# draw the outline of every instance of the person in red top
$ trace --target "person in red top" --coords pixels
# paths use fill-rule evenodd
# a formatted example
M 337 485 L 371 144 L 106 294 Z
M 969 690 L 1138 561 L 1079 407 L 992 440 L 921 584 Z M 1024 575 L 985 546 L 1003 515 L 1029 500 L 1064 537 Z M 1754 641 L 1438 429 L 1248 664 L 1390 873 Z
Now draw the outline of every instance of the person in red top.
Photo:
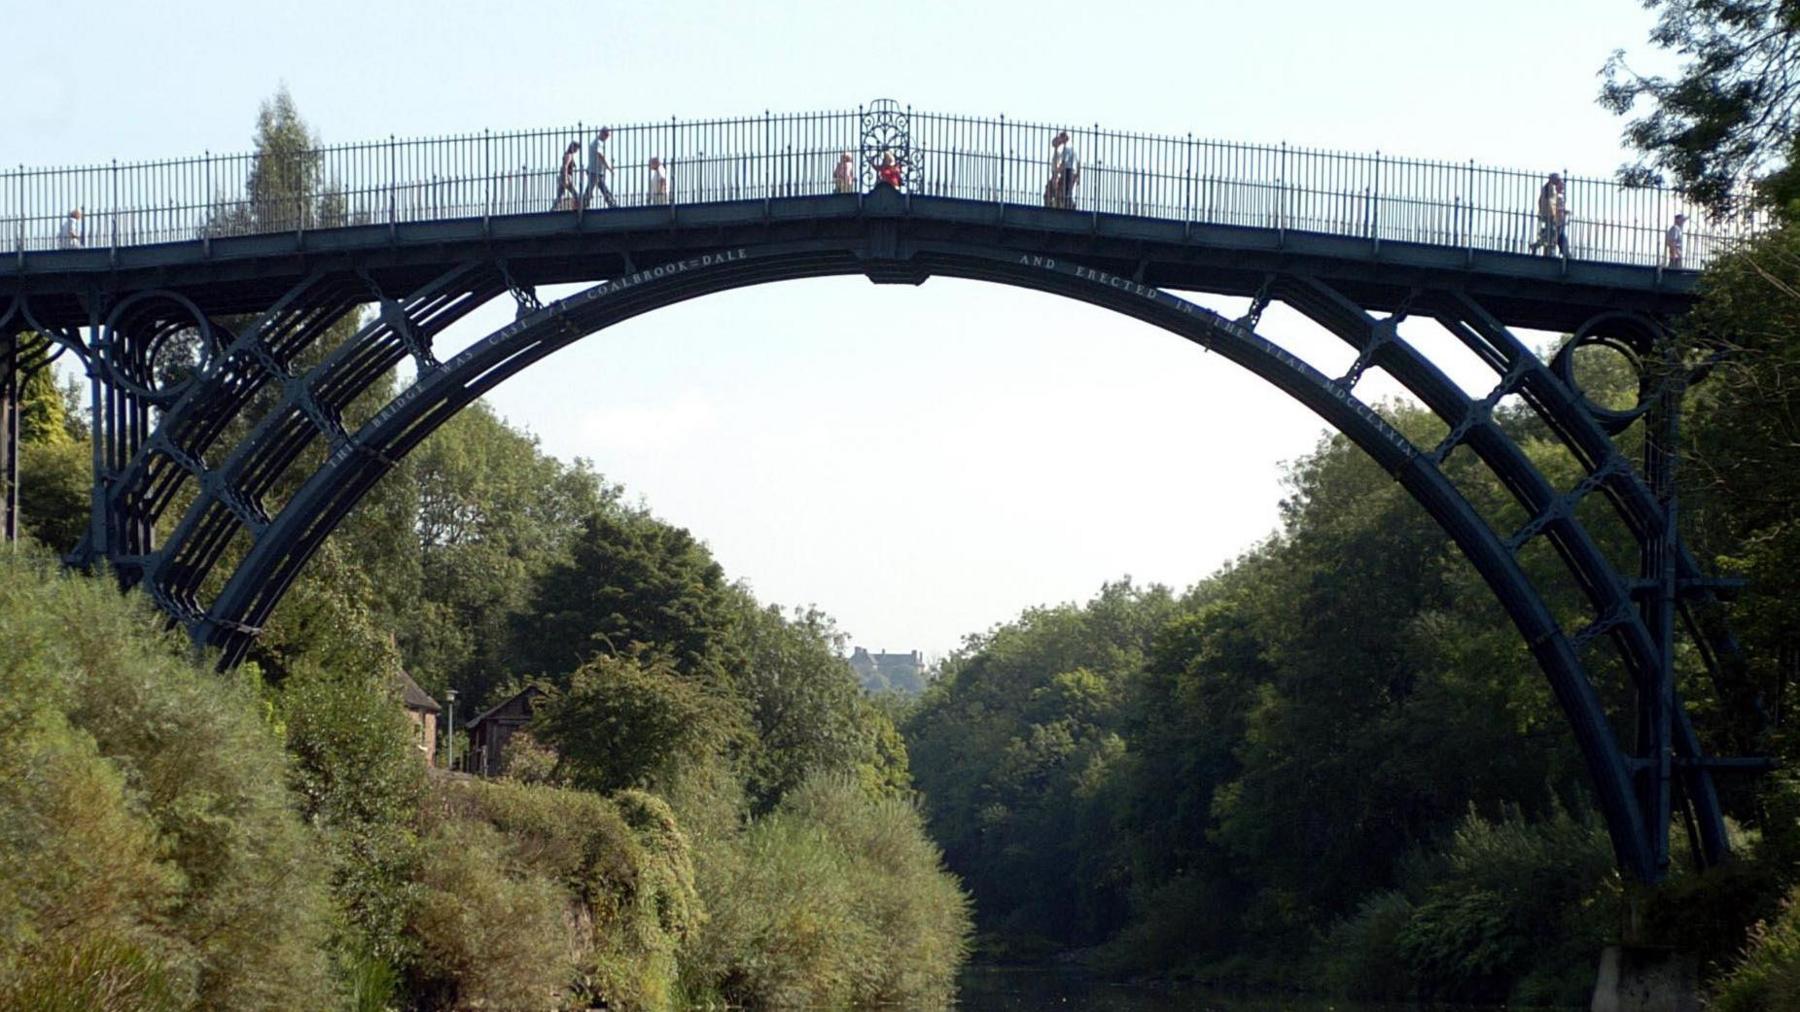
M 891 153 L 884 152 L 879 166 L 876 173 L 879 183 L 884 183 L 897 190 L 902 187 L 902 177 L 901 170 Z

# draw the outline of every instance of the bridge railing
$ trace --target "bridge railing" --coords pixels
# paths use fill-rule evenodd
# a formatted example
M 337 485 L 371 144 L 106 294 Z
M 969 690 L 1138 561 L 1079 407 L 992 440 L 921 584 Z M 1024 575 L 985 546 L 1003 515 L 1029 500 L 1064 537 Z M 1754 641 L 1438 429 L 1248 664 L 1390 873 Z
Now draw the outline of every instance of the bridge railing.
M 1528 253 L 1539 236 L 1538 195 L 1548 173 L 1288 146 L 1248 144 L 994 118 L 949 116 L 906 110 L 873 131 L 867 109 L 615 125 L 607 147 L 610 189 L 619 206 L 775 199 L 833 193 L 833 169 L 843 151 L 853 157 L 856 189 L 868 189 L 884 147 L 900 155 L 908 192 L 1022 206 L 1047 204 L 1052 136 L 1068 128 L 1082 165 L 1071 211 L 1138 215 L 1196 223 L 1435 245 L 1487 252 Z M 577 144 L 576 194 L 586 191 L 587 144 L 597 126 L 577 123 L 573 127 L 342 144 L 286 153 L 207 155 L 185 159 L 0 173 L 0 247 L 20 252 L 62 249 L 70 210 L 82 210 L 78 244 L 88 248 L 131 246 L 336 227 L 573 211 L 574 203 L 558 187 L 566 145 Z M 1573 258 L 1650 266 L 1664 263 L 1664 234 L 1676 213 L 1687 213 L 1686 266 L 1699 267 L 1763 225 L 1755 215 L 1712 220 L 1678 192 L 1565 174 L 1569 217 L 1565 235 Z M 666 167 L 667 191 L 655 193 L 647 163 L 654 156 Z M 598 193 L 587 212 L 604 210 Z

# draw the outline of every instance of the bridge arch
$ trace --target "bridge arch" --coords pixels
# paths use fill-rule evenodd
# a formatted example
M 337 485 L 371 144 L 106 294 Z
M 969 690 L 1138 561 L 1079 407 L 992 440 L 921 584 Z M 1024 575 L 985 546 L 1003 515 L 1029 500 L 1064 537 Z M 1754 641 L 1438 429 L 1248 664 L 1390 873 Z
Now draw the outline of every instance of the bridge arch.
M 125 582 L 139 584 L 202 643 L 222 649 L 224 664 L 236 664 L 311 555 L 383 474 L 457 411 L 530 364 L 583 337 L 676 302 L 772 281 L 861 273 L 881 283 L 918 283 L 934 275 L 1035 289 L 1092 304 L 1165 329 L 1237 363 L 1305 405 L 1375 458 L 1449 534 L 1495 594 L 1551 685 L 1583 755 L 1621 867 L 1642 880 L 1655 880 L 1667 866 L 1671 806 L 1684 801 L 1708 863 L 1726 856 L 1722 814 L 1699 740 L 1669 682 L 1666 636 L 1653 610 L 1639 607 L 1645 582 L 1620 573 L 1576 515 L 1576 504 L 1596 493 L 1607 498 L 1642 544 L 1670 548 L 1663 559 L 1676 580 L 1699 580 L 1693 560 L 1671 542 L 1658 496 L 1617 448 L 1582 395 L 1472 298 L 1455 290 L 1415 290 L 1388 316 L 1375 316 L 1325 281 L 1305 274 L 1267 274 L 1245 319 L 1234 320 L 1065 250 L 1050 254 L 939 238 L 903 241 L 891 224 L 876 220 L 853 242 L 779 241 L 712 248 L 629 271 L 544 306 L 514 282 L 504 260 L 467 260 L 395 297 L 362 272 L 315 270 L 237 332 L 210 321 L 212 352 L 201 374 L 174 397 L 107 492 L 112 537 L 137 549 L 109 553 Z M 1329 377 L 1254 331 L 1261 308 L 1278 298 L 1344 340 L 1357 354 L 1347 374 Z M 1556 489 L 1492 419 L 1494 407 L 1512 393 L 1530 402 L 1587 473 L 1574 489 Z M 1407 313 L 1432 316 L 1494 371 L 1495 384 L 1485 397 L 1472 397 L 1396 333 Z M 1392 374 L 1450 428 L 1434 447 L 1415 446 L 1354 393 L 1370 367 Z M 1442 470 L 1444 460 L 1466 445 L 1495 473 L 1531 519 L 1515 532 L 1495 531 Z M 1579 629 L 1564 629 L 1519 561 L 1519 549 L 1538 536 L 1547 539 L 1588 598 L 1593 620 Z M 1640 700 L 1640 742 L 1628 749 L 1608 719 L 1583 656 L 1598 640 L 1614 646 Z M 521 305 L 518 319 L 439 362 L 431 338 L 455 321 L 510 288 Z M 352 432 L 344 425 L 341 408 L 405 358 L 415 364 L 417 379 Z M 309 368 L 298 364 L 328 328 L 369 302 L 379 307 L 350 338 Z M 288 500 L 271 513 L 263 498 L 308 447 L 322 443 L 328 451 Z M 198 492 L 158 547 L 149 535 L 190 481 Z M 232 423 L 258 397 L 275 402 L 242 438 L 230 435 Z M 94 343 L 103 352 L 132 335 L 104 326 Z M 209 602 L 200 597 L 217 570 L 224 586 Z M 90 370 L 106 371 L 115 355 L 91 357 Z M 1708 645 L 1724 654 L 1735 645 L 1722 639 Z

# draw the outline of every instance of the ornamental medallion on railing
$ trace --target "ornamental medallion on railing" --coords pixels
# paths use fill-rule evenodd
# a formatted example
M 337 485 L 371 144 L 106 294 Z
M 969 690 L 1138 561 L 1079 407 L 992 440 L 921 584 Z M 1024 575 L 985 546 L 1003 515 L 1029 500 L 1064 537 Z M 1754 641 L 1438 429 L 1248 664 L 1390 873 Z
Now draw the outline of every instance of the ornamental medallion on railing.
M 880 99 L 872 102 L 863 110 L 861 120 L 862 177 L 865 189 L 874 184 L 884 157 L 891 157 L 900 170 L 904 189 L 918 190 L 923 180 L 924 159 L 921 152 L 913 147 L 910 134 L 910 107 L 904 107 L 894 100 Z

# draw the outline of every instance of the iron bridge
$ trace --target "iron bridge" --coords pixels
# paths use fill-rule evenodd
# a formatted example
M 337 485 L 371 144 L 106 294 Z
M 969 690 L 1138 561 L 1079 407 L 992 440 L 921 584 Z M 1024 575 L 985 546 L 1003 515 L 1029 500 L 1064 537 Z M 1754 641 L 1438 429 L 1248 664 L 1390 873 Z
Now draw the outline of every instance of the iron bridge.
M 1693 377 L 1673 351 L 1670 326 L 1694 301 L 1695 272 L 1663 265 L 1663 228 L 1687 204 L 1678 194 L 1568 177 L 1568 258 L 1533 255 L 1543 173 L 1084 128 L 1069 130 L 1082 167 L 1065 196 L 1053 188 L 1051 139 L 1064 125 L 932 115 L 884 101 L 842 112 L 615 126 L 607 145 L 614 208 L 586 186 L 586 126 L 0 175 L 0 322 L 0 525 L 16 537 L 19 387 L 25 375 L 64 355 L 87 375 L 94 423 L 92 511 L 72 563 L 106 563 L 230 666 L 238 662 L 313 552 L 386 472 L 455 413 L 532 362 L 617 323 L 688 298 L 776 281 L 844 274 L 913 286 L 937 275 L 1022 287 L 1097 305 L 1165 329 L 1243 367 L 1311 409 L 1378 460 L 1447 532 L 1485 580 L 1550 683 L 1587 765 L 1621 868 L 1644 882 L 1667 873 L 1672 822 L 1680 818 L 1703 865 L 1725 860 L 1728 848 L 1714 773 L 1766 765 L 1765 760 L 1709 756 L 1682 703 L 1674 659 L 1691 645 L 1729 706 L 1755 711 L 1723 606 L 1733 587 L 1705 575 L 1679 537 L 1674 481 L 1681 392 Z M 1590 402 L 1574 381 L 1572 349 L 1591 343 L 1625 352 L 1645 377 L 1637 406 L 1611 411 Z M 1279 300 L 1342 340 L 1349 367 L 1327 372 L 1256 331 L 1263 310 Z M 1387 373 L 1443 422 L 1446 435 L 1429 445 L 1408 439 L 1356 392 L 1371 369 Z M 1526 405 L 1582 469 L 1574 485 L 1554 484 L 1494 419 L 1502 403 Z M 1488 389 L 1472 395 L 1397 330 L 1409 318 L 1435 321 L 1488 369 Z M 1512 495 L 1524 521 L 1502 527 L 1479 512 L 1443 466 L 1452 453 L 1472 453 Z M 447 355 L 436 338 L 479 306 L 508 296 L 518 305 L 514 322 Z M 1522 555 L 1546 544 L 1586 607 L 1566 615 Z M 1687 234 L 1688 268 L 1702 264 L 1756 224 L 1715 221 Z M 1627 564 L 1610 558 L 1583 504 L 1592 500 L 1628 529 L 1637 551 Z M 414 376 L 388 403 L 352 419 L 346 409 L 405 362 Z M 1520 327 L 1566 332 L 1570 339 L 1546 362 L 1514 332 Z M 1178 294 L 1185 291 L 1247 297 L 1248 312 L 1230 319 Z M 1629 712 L 1609 714 L 1599 675 L 1623 671 Z M 1630 458 L 1614 437 L 1642 425 L 1643 454 Z M 588 287 L 546 305 L 536 289 L 566 282 Z M 875 169 L 891 157 L 902 186 L 876 184 Z M 572 179 L 560 167 L 568 143 L 582 148 Z

